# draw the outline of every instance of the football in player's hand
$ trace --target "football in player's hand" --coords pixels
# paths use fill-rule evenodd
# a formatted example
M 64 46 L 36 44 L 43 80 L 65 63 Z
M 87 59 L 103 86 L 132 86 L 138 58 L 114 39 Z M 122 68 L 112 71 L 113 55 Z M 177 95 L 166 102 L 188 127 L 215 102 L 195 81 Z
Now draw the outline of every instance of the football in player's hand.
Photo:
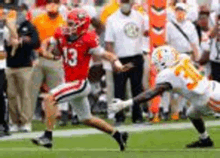
M 52 50 L 52 54 L 55 56 L 61 56 L 63 54 L 58 50 L 60 49 L 55 48 Z

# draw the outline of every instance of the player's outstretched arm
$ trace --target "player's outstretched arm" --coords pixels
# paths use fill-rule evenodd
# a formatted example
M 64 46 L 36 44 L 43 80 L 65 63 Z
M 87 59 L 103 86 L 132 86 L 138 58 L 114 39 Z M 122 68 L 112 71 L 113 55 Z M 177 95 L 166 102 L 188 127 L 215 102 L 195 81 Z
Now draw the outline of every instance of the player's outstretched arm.
M 130 70 L 132 67 L 133 69 L 133 64 L 130 63 L 123 65 L 122 64 L 118 58 L 114 53 L 107 51 L 106 51 L 101 55 L 100 55 L 103 59 L 107 60 L 112 63 L 113 66 L 115 70 L 116 71 L 120 72 L 124 72 Z
M 149 101 L 150 100 L 156 96 L 161 94 L 166 91 L 171 90 L 172 88 L 171 84 L 166 82 L 167 83 L 163 83 L 157 84 L 155 88 L 150 90 L 145 90 L 147 91 L 143 92 L 137 96 L 132 99 L 130 99 L 126 101 L 122 101 L 119 99 L 115 99 L 111 105 L 110 103 L 109 110 L 110 112 L 114 112 L 115 113 L 127 107 L 132 106 L 136 103 L 139 104 L 143 102 Z
M 133 102 L 136 103 L 140 104 L 140 103 L 148 101 L 158 95 L 160 95 L 164 92 L 172 89 L 172 87 L 170 83 L 166 82 L 165 83 L 161 83 L 156 85 L 154 89 L 150 90 L 148 90 L 144 92 L 133 98 Z

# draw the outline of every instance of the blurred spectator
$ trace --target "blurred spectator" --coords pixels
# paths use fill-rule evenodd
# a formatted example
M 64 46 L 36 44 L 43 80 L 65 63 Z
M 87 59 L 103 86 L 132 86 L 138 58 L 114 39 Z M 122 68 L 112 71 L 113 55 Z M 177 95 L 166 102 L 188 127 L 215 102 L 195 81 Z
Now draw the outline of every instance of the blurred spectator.
M 37 47 L 39 41 L 37 32 L 32 24 L 26 20 L 27 7 L 24 11 L 19 10 L 17 15 L 19 15 L 17 25 L 18 23 L 18 30 L 11 22 L 10 26 L 7 26 L 8 30 L 6 29 L 8 36 L 5 40 L 5 49 L 7 53 L 7 61 L 6 59 L 7 65 L 6 74 L 8 85 L 7 90 L 9 106 L 9 112 L 12 122 L 12 126 L 10 130 L 13 131 L 18 131 L 31 132 L 31 124 L 33 113 L 33 107 L 31 103 L 31 95 L 32 83 L 31 83 L 33 72 L 32 65 L 33 53 L 33 49 Z
M 6 63 L 5 57 L 6 59 L 6 57 L 4 49 L 4 39 L 3 41 L 4 37 L 5 39 L 4 26 L 2 22 L 0 25 L 0 125 L 2 128 L 0 135 L 0 137 L 7 135 L 11 135 L 9 133 L 9 129 L 6 117 L 7 117 L 6 110 L 7 106 L 6 105 L 6 97 L 3 95 L 7 93 L 6 92 L 7 85 L 5 73 Z M 0 19 L 1 23 L 4 18 L 4 12 L 1 16 L 2 19 Z M 2 8 L 1 9 L 2 11 Z M 6 24 L 7 26 L 7 23 Z
M 210 55 L 211 69 L 211 73 L 212 79 L 217 81 L 220 82 L 220 72 L 219 74 L 220 66 L 220 32 L 219 28 L 220 30 L 220 24 L 219 26 L 220 20 L 220 12 L 219 10 L 216 14 L 215 20 L 216 19 L 214 28 L 213 29 L 211 33 L 210 32 L 211 42 L 211 50 Z
M 55 55 L 51 54 L 48 54 L 47 50 L 48 48 L 39 47 L 41 48 L 37 50 L 39 55 L 39 62 L 37 66 L 35 67 L 34 72 L 34 76 L 32 82 L 33 86 L 34 86 L 32 94 L 32 104 L 35 108 L 37 102 L 37 98 L 38 98 L 41 85 L 44 83 L 47 85 L 48 89 L 49 90 L 55 87 L 64 82 L 64 73 L 61 59 Z M 61 1 L 57 0 L 47 0 L 46 11 L 46 12 L 39 15 L 33 20 L 33 23 L 37 29 L 39 34 L 40 40 L 43 43 L 48 43 L 48 45 L 52 44 L 49 39 L 53 36 L 56 29 L 64 24 L 65 24 L 65 22 L 62 16 L 58 11 L 59 6 Z M 47 57 L 51 55 L 51 58 Z
M 192 58 L 195 62 L 199 57 L 200 53 L 199 46 L 199 40 L 197 32 L 193 23 L 187 20 L 186 21 L 186 16 L 187 12 L 186 7 L 184 3 L 177 3 L 175 9 L 175 19 L 170 22 L 167 23 L 167 35 L 166 39 L 168 44 L 169 44 L 181 53 L 187 54 L 191 55 Z
M 167 16 L 168 20 L 171 21 L 175 19 L 175 7 L 176 3 L 184 3 L 186 5 L 185 8 L 187 12 L 186 17 L 187 20 L 189 20 L 193 22 L 197 20 L 198 16 L 198 7 L 197 3 L 188 2 L 188 0 L 168 0 Z
M 209 24 L 210 15 L 211 13 L 207 5 L 201 5 L 199 11 L 199 15 L 198 19 L 195 23 L 196 29 L 198 33 L 200 46 L 201 48 L 202 54 L 200 59 L 199 62 L 202 65 L 206 64 L 209 60 L 210 46 L 210 40 L 209 35 L 212 27 Z
M 219 0 L 210 0 L 211 4 L 211 11 L 214 12 L 218 12 L 218 11 L 219 7 L 218 9 L 219 5 Z
M 110 16 L 107 21 L 105 36 L 106 48 L 107 51 L 113 52 L 119 57 L 120 61 L 124 64 L 132 62 L 134 66 L 134 68 L 127 72 L 123 73 L 114 73 L 114 85 L 115 97 L 118 98 L 125 99 L 125 91 L 127 80 L 130 79 L 131 83 L 132 92 L 133 96 L 138 95 L 142 90 L 143 65 L 143 52 L 142 48 L 143 40 L 144 28 L 145 28 L 144 24 L 144 20 L 143 16 L 132 8 L 132 4 L 130 0 L 121 0 L 121 5 L 120 9 Z M 132 111 L 132 123 L 143 122 L 142 114 L 142 110 L 140 105 L 134 105 Z M 125 121 L 125 116 L 124 111 L 120 111 L 122 112 L 117 113 L 115 117 L 116 119 L 116 123 L 119 124 Z
M 211 71 L 209 59 L 210 49 L 210 41 L 211 43 L 209 36 L 210 32 L 212 27 L 209 24 L 210 15 L 210 11 L 207 5 L 202 5 L 201 7 L 200 5 L 199 16 L 197 22 L 195 23 L 197 31 L 199 36 L 200 42 L 200 46 L 202 54 L 200 59 L 199 62 L 203 67 L 204 75 L 209 78 L 210 78 L 210 71 Z
M 197 61 L 199 59 L 200 51 L 199 44 L 199 40 L 197 32 L 193 23 L 186 19 L 187 17 L 187 9 L 185 4 L 183 3 L 177 3 L 175 7 L 175 19 L 173 19 L 169 22 L 167 24 L 167 37 L 166 42 L 173 47 L 179 52 L 181 53 L 190 55 L 193 61 Z M 175 106 L 171 106 L 176 108 L 176 110 L 174 110 L 174 115 L 173 113 L 172 119 L 177 120 L 179 119 L 179 111 L 182 113 L 184 106 L 186 106 L 187 102 L 185 98 L 178 97 L 177 95 L 173 95 L 172 99 L 173 98 L 175 99 L 179 98 L 179 99 L 177 107 Z M 170 103 L 170 98 L 168 94 L 170 92 L 165 92 L 167 93 L 164 93 L 162 98 L 164 105 L 165 109 L 167 110 Z M 185 118 L 184 114 L 182 118 Z M 167 111 L 164 112 L 167 113 Z

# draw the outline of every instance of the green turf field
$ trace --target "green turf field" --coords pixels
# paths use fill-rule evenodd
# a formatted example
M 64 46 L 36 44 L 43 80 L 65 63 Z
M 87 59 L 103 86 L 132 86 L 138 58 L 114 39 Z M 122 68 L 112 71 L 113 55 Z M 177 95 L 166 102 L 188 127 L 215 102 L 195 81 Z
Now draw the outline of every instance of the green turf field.
M 215 142 L 215 148 L 207 149 L 184 149 L 185 144 L 197 139 L 197 133 L 193 129 L 181 130 L 163 130 L 140 132 L 131 132 L 127 150 L 124 152 L 118 152 L 118 146 L 114 140 L 107 135 L 102 134 L 92 135 L 76 136 L 68 138 L 54 138 L 55 145 L 52 150 L 48 150 L 41 147 L 34 146 L 29 139 L 24 140 L 8 141 L 4 141 L 0 142 L 0 157 L 3 158 L 66 158 L 131 158 L 195 158 L 220 158 L 220 126 L 215 127 L 209 127 L 208 130 L 210 134 Z

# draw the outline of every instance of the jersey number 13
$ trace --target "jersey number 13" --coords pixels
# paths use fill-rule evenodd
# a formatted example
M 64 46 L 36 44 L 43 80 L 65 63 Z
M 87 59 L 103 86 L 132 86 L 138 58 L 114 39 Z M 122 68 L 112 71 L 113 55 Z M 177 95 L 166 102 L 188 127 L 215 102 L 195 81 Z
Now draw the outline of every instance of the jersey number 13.
M 69 48 L 65 47 L 66 48 L 63 48 L 64 59 L 65 63 L 72 67 L 76 66 L 77 64 L 77 59 L 78 53 L 77 55 L 77 50 L 73 48 Z

